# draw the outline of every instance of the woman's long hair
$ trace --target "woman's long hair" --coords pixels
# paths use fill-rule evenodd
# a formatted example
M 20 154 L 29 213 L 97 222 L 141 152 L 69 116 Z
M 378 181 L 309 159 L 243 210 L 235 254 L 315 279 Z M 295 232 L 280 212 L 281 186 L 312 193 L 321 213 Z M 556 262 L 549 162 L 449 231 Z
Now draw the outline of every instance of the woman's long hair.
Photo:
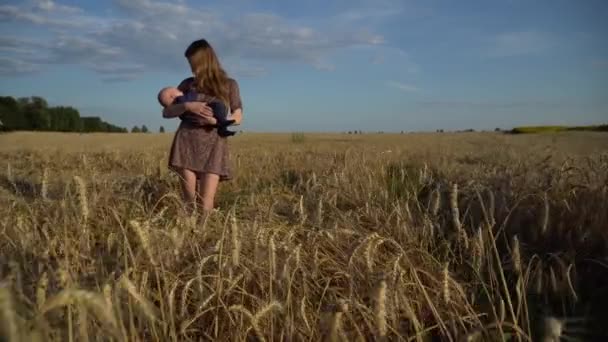
M 227 74 L 222 67 L 214 50 L 208 42 L 204 39 L 200 39 L 191 43 L 184 53 L 189 62 L 195 79 L 194 85 L 196 90 L 201 93 L 216 97 L 228 105 L 229 89 L 229 79 Z

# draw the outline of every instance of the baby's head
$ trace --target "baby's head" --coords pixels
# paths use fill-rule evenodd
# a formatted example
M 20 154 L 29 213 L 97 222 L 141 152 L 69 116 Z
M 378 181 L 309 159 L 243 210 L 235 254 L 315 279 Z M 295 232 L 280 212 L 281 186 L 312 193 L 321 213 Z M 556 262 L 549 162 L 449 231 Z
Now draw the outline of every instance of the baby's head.
M 161 105 L 161 106 L 166 107 L 170 105 L 174 102 L 175 98 L 183 95 L 183 91 L 182 93 L 178 88 L 174 87 L 166 87 L 162 89 L 161 89 L 159 93 L 158 94 L 158 100 Z

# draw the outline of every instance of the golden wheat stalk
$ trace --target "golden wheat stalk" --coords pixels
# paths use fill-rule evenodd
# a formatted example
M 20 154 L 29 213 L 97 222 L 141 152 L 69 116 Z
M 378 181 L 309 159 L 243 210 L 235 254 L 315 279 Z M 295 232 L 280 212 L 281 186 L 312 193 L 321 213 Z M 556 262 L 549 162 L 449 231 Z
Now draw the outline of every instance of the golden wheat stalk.
M 272 301 L 257 311 L 253 318 L 254 320 L 255 325 L 259 326 L 259 322 L 270 313 L 276 311 L 280 312 L 283 310 L 283 306 L 277 301 Z
M 234 216 L 234 212 L 231 216 L 231 253 L 232 263 L 233 267 L 238 267 L 240 263 L 240 252 L 241 244 L 239 234 L 239 229 L 235 215 Z
M 300 220 L 300 224 L 304 224 L 304 223 L 306 220 L 306 215 L 304 203 L 304 197 L 305 196 L 301 195 L 298 204 L 298 211 Z
M 18 193 L 20 192 L 15 180 L 11 165 L 10 163 L 7 163 L 7 169 L 6 174 L 7 180 L 12 186 L 16 193 Z
M 73 284 L 71 275 L 64 265 L 62 266 L 58 269 L 57 274 L 58 278 L 61 288 L 66 289 L 71 288 Z
M 43 306 L 45 301 L 46 301 L 46 296 L 48 285 L 49 279 L 48 281 L 48 276 L 46 272 L 44 272 L 40 277 L 36 291 L 36 304 L 38 309 L 39 309 Z
M 387 283 L 385 279 L 381 279 L 378 284 L 376 289 L 374 301 L 374 315 L 376 326 L 376 328 L 379 339 L 386 339 L 387 334 L 388 330 L 387 325 L 387 302 L 386 304 L 387 296 Z
M 323 201 L 322 197 L 319 197 L 318 203 L 317 206 L 317 213 L 316 217 L 317 225 L 321 225 L 321 224 L 323 220 Z
M 332 314 L 329 324 L 329 330 L 328 334 L 327 339 L 330 342 L 346 341 L 346 336 L 345 338 L 342 323 L 342 318 L 345 312 L 348 311 L 348 306 L 343 300 L 337 304 L 335 311 Z
M 490 223 L 492 226 L 496 223 L 495 216 L 496 211 L 495 202 L 495 198 L 494 193 L 490 190 L 488 188 L 489 205 L 488 210 L 487 208 L 489 215 Z
M 551 289 L 555 295 L 556 294 L 557 294 L 559 290 L 557 278 L 556 273 L 554 270 L 553 266 L 550 266 L 549 269 L 550 279 Z
M 239 312 L 248 318 L 249 322 L 250 320 L 251 327 L 256 337 L 260 341 L 266 341 L 259 324 L 262 319 L 268 314 L 273 311 L 282 311 L 282 305 L 276 301 L 272 301 L 261 309 L 254 315 L 247 309 L 241 305 L 236 305 L 229 307 L 229 311 Z
M 433 216 L 437 216 L 439 212 L 439 210 L 441 206 L 441 194 L 439 186 L 437 186 L 435 190 L 433 192 L 433 199 L 431 207 L 431 212 Z
M 84 180 L 79 176 L 74 176 L 74 180 L 76 184 L 77 188 L 78 201 L 80 206 L 80 212 L 82 221 L 86 224 L 89 218 L 89 212 L 88 201 L 87 197 L 86 184 Z
M 544 236 L 546 233 L 548 228 L 550 211 L 550 207 L 547 194 L 545 193 L 543 197 L 543 204 L 544 204 L 542 216 L 541 227 L 541 236 Z
M 88 321 L 89 321 L 87 310 L 82 303 L 79 303 L 77 307 L 78 324 L 78 328 L 80 337 L 80 341 L 87 342 L 89 342 Z
M 467 232 L 465 229 L 461 229 L 459 235 L 461 236 L 461 240 L 463 244 L 465 250 L 469 250 L 470 248 L 470 240 Z
M 483 261 L 484 250 L 483 239 L 483 230 L 480 228 L 476 230 L 475 236 L 472 240 L 473 266 L 477 273 L 481 273 L 481 269 Z
M 7 162 L 6 175 L 7 179 L 10 183 L 14 183 L 14 179 L 12 169 L 10 162 Z
M 404 312 L 406 317 L 411 323 L 414 329 L 415 335 L 416 333 L 416 338 L 417 342 L 422 342 L 423 340 L 423 328 L 416 314 L 409 301 L 405 298 L 403 301 L 404 308 Z
M 255 321 L 254 317 L 250 311 L 248 309 L 241 305 L 234 305 L 230 307 L 229 306 L 229 311 L 231 311 L 238 312 L 247 317 L 252 327 L 247 330 L 252 329 L 254 333 L 256 338 L 261 342 L 264 342 L 265 340 L 264 336 L 261 334 L 261 330 L 259 326 L 256 325 L 258 321 Z
M 19 332 L 18 319 L 16 312 L 13 306 L 13 296 L 5 285 L 0 285 L 0 327 L 3 327 L 0 331 L 2 339 L 6 341 L 20 341 L 20 336 Z
M 449 267 L 448 263 L 446 263 L 443 268 L 442 273 L 442 292 L 443 300 L 446 304 L 450 303 L 450 282 Z
M 309 331 L 311 330 L 311 326 L 308 320 L 306 312 L 306 303 L 307 297 L 305 296 L 303 296 L 301 300 L 300 307 L 300 314 L 302 319 L 308 330 Z
M 43 200 L 48 200 L 48 168 L 44 168 L 41 180 L 41 184 L 40 195 Z
M 173 340 L 177 339 L 176 338 L 175 333 L 176 328 L 175 323 L 175 319 L 177 312 L 175 305 L 175 299 L 177 291 L 179 285 L 179 281 L 176 281 L 173 286 L 169 292 L 168 299 L 168 307 L 169 313 L 168 311 L 170 333 Z
M 85 290 L 75 289 L 65 289 L 46 301 L 40 310 L 40 314 L 43 315 L 50 311 L 60 307 L 68 307 L 72 305 L 77 304 L 91 311 L 105 327 L 110 329 L 111 332 L 116 332 L 118 325 L 116 318 L 110 307 L 107 305 L 107 301 L 102 295 Z
M 82 165 L 84 170 L 88 170 L 89 169 L 89 165 L 88 160 L 85 154 L 81 154 L 81 159 Z
M 462 229 L 462 225 L 461 225 L 459 209 L 458 204 L 458 186 L 455 182 L 452 187 L 452 191 L 450 193 L 450 205 L 452 216 L 452 222 L 454 227 L 459 234 L 459 236 Z
M 158 265 L 154 256 L 150 243 L 150 238 L 148 232 L 149 230 L 146 224 L 145 228 L 142 224 L 135 220 L 132 220 L 128 222 L 138 237 L 143 248 L 150 261 L 154 266 Z
M 138 292 L 136 287 L 127 277 L 123 275 L 119 281 L 119 286 L 128 292 L 138 305 L 140 309 L 148 319 L 152 322 L 158 321 L 159 311 L 155 305 L 146 299 Z
M 519 276 L 522 274 L 522 262 L 519 239 L 516 234 L 512 237 L 511 250 L 511 260 L 513 265 L 513 269 L 515 273 Z
M 113 306 L 113 302 L 112 297 L 113 297 L 112 292 L 112 287 L 109 283 L 105 283 L 102 290 L 103 296 L 104 298 L 108 307 L 112 307 Z
M 195 281 L 197 281 L 197 280 L 196 276 L 187 282 L 182 290 L 180 307 L 181 307 L 180 313 L 180 317 L 183 318 L 185 317 L 187 312 L 188 306 L 187 299 L 188 301 L 190 289 Z
M 184 243 L 186 235 L 184 230 L 181 230 L 177 227 L 173 227 L 170 231 L 169 235 L 172 243 L 173 243 L 173 253 L 176 258 L 178 258 L 182 249 L 182 247 Z
M 269 240 L 269 261 L 270 273 L 271 279 L 276 279 L 276 270 L 277 268 L 276 253 L 275 234 L 272 234 Z
M 555 342 L 560 341 L 562 337 L 564 337 L 563 333 L 564 327 L 564 322 L 554 317 L 543 317 L 541 336 L 541 342 Z

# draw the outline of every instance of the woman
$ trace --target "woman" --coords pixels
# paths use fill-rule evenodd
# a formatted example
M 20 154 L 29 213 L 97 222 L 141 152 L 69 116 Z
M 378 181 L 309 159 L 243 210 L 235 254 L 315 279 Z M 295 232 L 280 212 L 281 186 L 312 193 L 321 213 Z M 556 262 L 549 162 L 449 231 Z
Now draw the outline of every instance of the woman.
M 231 179 L 227 138 L 217 135 L 217 129 L 209 126 L 216 123 L 211 108 L 202 102 L 188 102 L 184 104 L 176 104 L 166 107 L 163 111 L 163 118 L 175 118 L 188 111 L 199 115 L 199 125 L 194 125 L 183 120 L 174 136 L 169 159 L 169 167 L 180 175 L 183 195 L 190 212 L 194 209 L 198 198 L 204 212 L 208 212 L 214 208 L 214 200 L 219 182 Z M 240 124 L 242 117 L 242 104 L 237 82 L 227 76 L 210 44 L 206 40 L 202 39 L 192 42 L 185 52 L 185 56 L 190 64 L 193 76 L 182 81 L 178 88 L 183 91 L 193 88 L 198 91 L 218 98 L 228 105 L 231 112 L 230 119 L 234 120 L 236 124 Z

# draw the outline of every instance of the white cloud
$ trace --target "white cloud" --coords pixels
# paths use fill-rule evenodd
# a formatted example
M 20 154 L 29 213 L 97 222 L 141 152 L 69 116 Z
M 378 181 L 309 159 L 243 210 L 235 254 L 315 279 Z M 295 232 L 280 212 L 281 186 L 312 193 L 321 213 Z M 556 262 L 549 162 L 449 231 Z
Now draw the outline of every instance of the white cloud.
M 370 8 L 362 8 L 350 9 L 340 13 L 335 16 L 333 20 L 337 21 L 341 24 L 347 24 L 357 22 L 357 23 L 362 22 L 379 20 L 383 20 L 389 17 L 396 16 L 402 13 L 402 8 L 398 6 L 393 6 L 386 8 L 378 8 L 374 6 Z
M 20 60 L 11 58 L 1 57 L 0 55 L 0 76 L 13 76 L 33 73 L 40 70 L 39 66 L 35 64 Z
M 154 14 L 167 14 L 171 15 L 176 14 L 182 15 L 188 13 L 191 9 L 183 3 L 175 3 L 158 1 L 146 0 L 114 0 L 117 4 L 125 9 L 132 11 L 139 14 L 141 13 Z
M 58 4 L 51 0 L 35 0 L 35 8 L 48 12 L 54 12 L 75 13 L 79 13 L 83 11 L 80 8 L 69 6 Z
M 496 57 L 505 57 L 537 54 L 546 50 L 554 45 L 554 39 L 549 34 L 532 30 L 525 31 L 509 32 L 499 34 L 491 38 L 487 52 L 489 56 Z
M 1 49 L 0 53 L 14 59 L 26 59 L 42 68 L 47 64 L 78 64 L 94 70 L 109 78 L 119 74 L 123 65 L 138 66 L 128 75 L 136 75 L 146 70 L 183 70 L 186 66 L 183 53 L 188 43 L 199 38 L 207 38 L 216 49 L 227 69 L 236 73 L 252 75 L 266 75 L 270 70 L 257 66 L 260 62 L 303 63 L 320 70 L 333 70 L 335 66 L 330 57 L 336 52 L 353 47 L 383 45 L 385 41 L 383 36 L 357 25 L 334 27 L 331 16 L 313 26 L 299 24 L 273 13 L 224 13 L 208 8 L 189 7 L 185 2 L 176 2 L 145 0 L 114 0 L 124 17 L 108 19 L 100 15 L 93 15 L 81 9 L 64 5 L 50 0 L 35 0 L 34 5 L 0 6 L 0 20 L 36 25 L 52 37 L 39 41 L 40 55 L 34 61 L 21 50 L 27 45 L 22 37 L 6 37 L 0 38 L 20 43 Z M 344 16 L 357 21 L 362 16 L 354 11 Z M 373 16 L 390 15 L 391 11 L 367 14 Z
M 390 88 L 391 87 L 395 88 L 404 92 L 416 92 L 420 90 L 419 88 L 413 85 L 395 81 L 388 81 L 387 84 Z
M 52 3 L 54 5 L 48 5 L 23 6 L 21 7 L 9 5 L 0 5 L 0 19 L 6 22 L 12 21 L 15 22 L 22 22 L 37 25 L 43 28 L 54 28 L 73 29 L 77 28 L 84 29 L 88 29 L 98 27 L 103 27 L 108 20 L 100 17 L 85 15 L 80 8 L 66 6 L 56 5 Z

